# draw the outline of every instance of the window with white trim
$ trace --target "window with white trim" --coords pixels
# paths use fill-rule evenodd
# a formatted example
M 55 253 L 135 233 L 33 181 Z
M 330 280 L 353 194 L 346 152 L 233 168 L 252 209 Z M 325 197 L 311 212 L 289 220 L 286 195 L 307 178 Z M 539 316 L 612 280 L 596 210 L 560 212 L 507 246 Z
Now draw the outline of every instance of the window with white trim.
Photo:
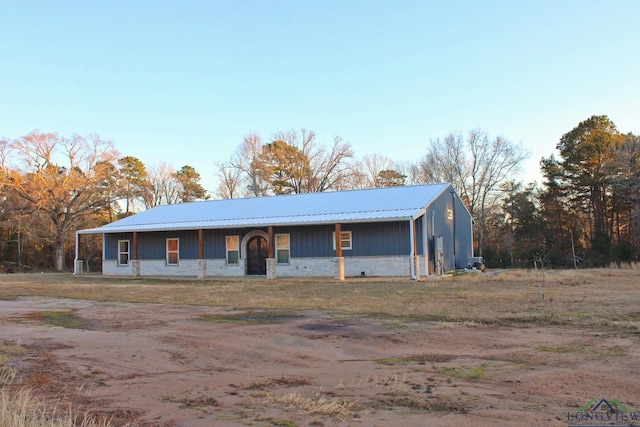
M 352 232 L 350 231 L 341 231 L 340 237 L 342 250 L 351 250 L 352 248 Z M 332 235 L 333 246 L 333 250 L 335 250 L 336 248 L 335 230 Z
M 129 265 L 130 253 L 130 244 L 129 240 L 118 240 L 118 265 L 125 266 Z
M 290 256 L 290 234 L 275 234 L 276 246 L 276 258 L 278 264 L 288 264 Z
M 226 256 L 227 264 L 232 265 L 237 265 L 239 262 L 239 236 L 226 236 Z
M 166 241 L 166 261 L 167 265 L 178 265 L 179 257 L 179 238 L 167 238 Z

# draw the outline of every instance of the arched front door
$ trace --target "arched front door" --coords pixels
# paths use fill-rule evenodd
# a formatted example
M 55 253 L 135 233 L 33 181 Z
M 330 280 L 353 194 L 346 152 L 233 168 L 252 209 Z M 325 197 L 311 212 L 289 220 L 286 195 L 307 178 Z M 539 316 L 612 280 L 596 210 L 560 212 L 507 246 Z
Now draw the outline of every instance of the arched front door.
M 247 242 L 247 275 L 266 275 L 266 260 L 268 256 L 268 243 L 262 236 L 254 236 Z

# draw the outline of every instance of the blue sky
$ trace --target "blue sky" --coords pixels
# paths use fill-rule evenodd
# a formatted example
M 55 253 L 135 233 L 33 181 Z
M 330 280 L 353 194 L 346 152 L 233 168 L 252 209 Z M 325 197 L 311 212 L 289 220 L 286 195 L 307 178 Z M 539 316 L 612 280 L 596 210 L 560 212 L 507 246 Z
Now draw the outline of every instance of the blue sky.
M 520 179 L 539 179 L 539 158 L 552 154 L 560 137 L 592 114 L 607 114 L 623 132 L 640 132 L 640 1 L 411 1 L 106 1 L 2 0 L 0 6 L 0 136 L 15 138 L 37 129 L 64 135 L 96 133 L 113 141 L 121 154 L 136 156 L 148 165 L 166 162 L 177 168 L 190 164 L 201 173 L 205 187 L 214 191 L 215 161 L 226 160 L 246 135 L 255 132 L 266 138 L 279 131 L 304 128 L 315 131 L 320 141 L 330 143 L 336 134 L 352 144 L 357 157 L 377 153 L 399 161 L 421 159 L 430 140 L 457 131 L 480 128 L 526 146 L 532 154 Z

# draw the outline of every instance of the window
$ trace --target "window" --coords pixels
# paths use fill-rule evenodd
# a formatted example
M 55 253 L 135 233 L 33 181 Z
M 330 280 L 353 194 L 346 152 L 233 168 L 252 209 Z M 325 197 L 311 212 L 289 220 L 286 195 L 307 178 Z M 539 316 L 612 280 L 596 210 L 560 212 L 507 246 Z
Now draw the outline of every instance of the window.
M 275 236 L 276 244 L 276 258 L 278 264 L 288 264 L 290 255 L 290 234 L 278 234 Z
M 340 236 L 341 238 L 341 246 L 343 250 L 351 250 L 352 248 L 352 232 L 350 231 L 342 231 Z M 334 251 L 336 249 L 335 240 L 335 232 L 333 232 L 333 247 Z
M 176 238 L 170 238 L 165 241 L 167 242 L 166 259 L 167 265 L 178 265 L 179 255 L 179 240 Z
M 226 256 L 227 264 L 236 265 L 238 264 L 239 254 L 239 236 L 226 236 Z
M 130 244 L 128 240 L 119 240 L 118 243 L 118 265 L 125 266 L 129 264 L 129 260 L 130 256 L 129 253 L 129 248 Z

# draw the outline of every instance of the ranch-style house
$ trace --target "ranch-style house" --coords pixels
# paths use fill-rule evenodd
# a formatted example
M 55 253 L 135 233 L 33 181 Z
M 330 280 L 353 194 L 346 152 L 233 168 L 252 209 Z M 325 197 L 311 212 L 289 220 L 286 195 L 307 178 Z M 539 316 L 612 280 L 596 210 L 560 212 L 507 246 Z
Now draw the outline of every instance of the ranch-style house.
M 78 248 L 81 236 L 87 234 L 103 234 L 102 274 L 118 276 L 192 276 L 200 278 L 230 276 L 301 277 L 332 277 L 341 281 L 346 276 L 407 276 L 416 279 L 423 275 L 438 275 L 450 270 L 472 266 L 477 259 L 473 258 L 472 217 L 449 183 L 436 184 L 208 201 L 159 206 L 101 227 L 76 231 L 75 274 L 82 274 L 82 260 L 78 260 Z

